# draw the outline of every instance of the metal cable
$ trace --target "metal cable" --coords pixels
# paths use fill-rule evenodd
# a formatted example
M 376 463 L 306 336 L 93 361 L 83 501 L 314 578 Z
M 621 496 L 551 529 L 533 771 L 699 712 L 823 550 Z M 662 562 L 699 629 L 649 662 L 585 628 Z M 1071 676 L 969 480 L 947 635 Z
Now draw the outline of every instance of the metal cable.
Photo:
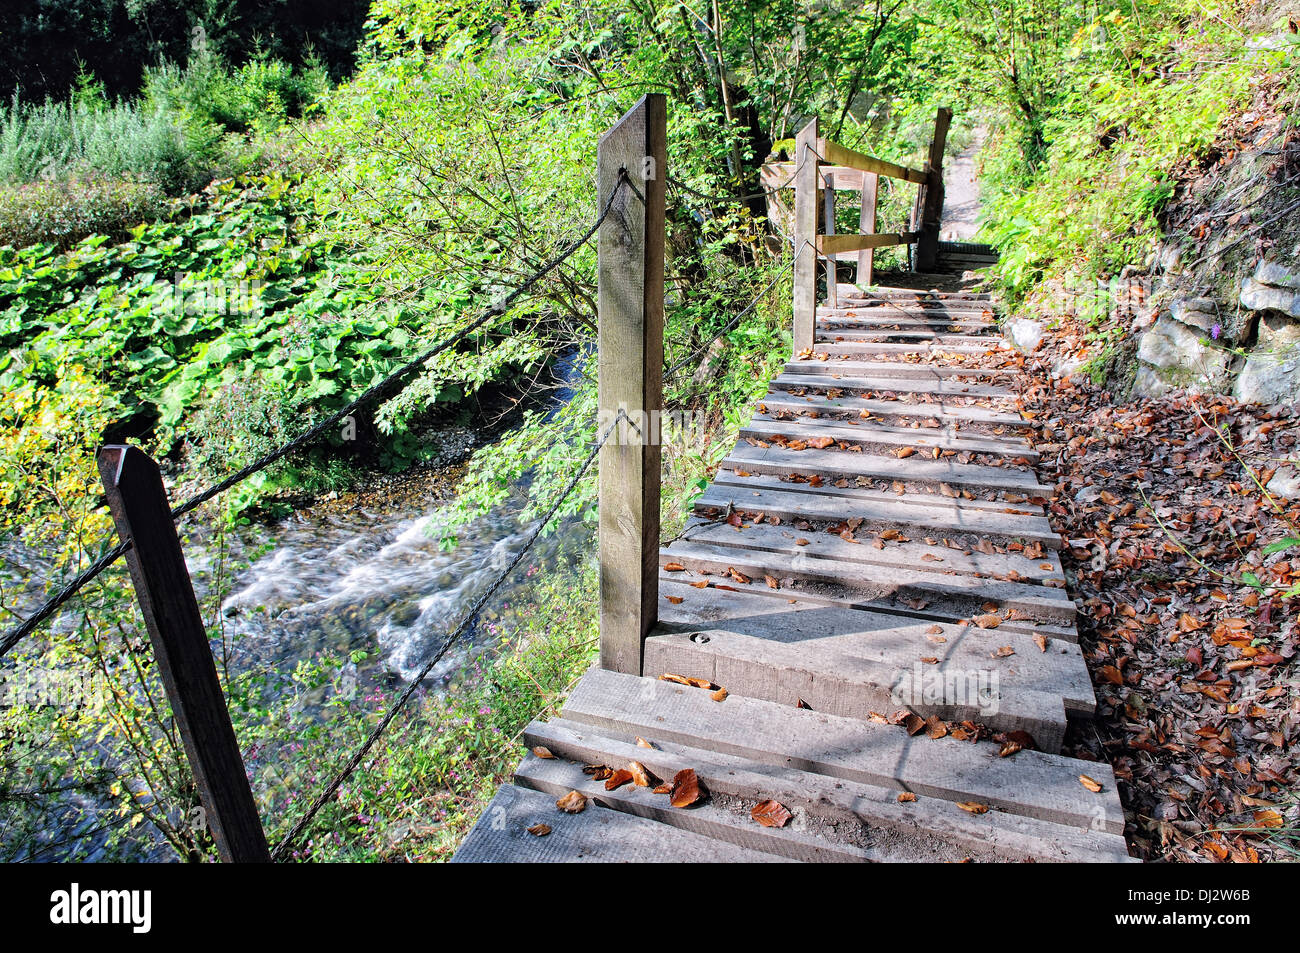
M 328 416 L 297 438 L 251 463 L 171 510 L 173 519 L 179 519 L 211 499 L 274 463 L 336 425 L 376 394 L 509 310 L 510 306 L 590 239 L 608 216 L 621 189 L 626 185 L 636 191 L 625 170 L 620 170 L 619 178 L 599 216 L 583 234 L 531 275 L 508 295 L 493 304 L 481 315 L 450 338 L 430 348 L 363 392 L 342 408 Z M 0 641 L 0 659 L 87 584 L 115 562 L 131 548 L 128 540 L 120 543 L 77 575 Z
M 665 373 L 665 377 L 671 377 L 702 354 L 714 341 L 734 330 L 744 316 L 753 310 L 783 276 L 787 270 L 791 269 L 807 244 L 806 242 L 795 253 L 787 264 L 782 267 L 763 290 L 743 309 L 739 312 L 716 334 L 710 339 L 709 344 L 701 347 L 673 365 Z
M 342 769 L 271 852 L 272 861 L 282 860 L 290 847 L 317 814 L 358 767 L 366 755 L 447 651 L 467 632 L 481 611 L 527 554 L 588 469 L 619 423 L 626 419 L 632 427 L 637 427 L 622 409 L 616 416 L 544 517 L 538 521 L 525 545 L 475 602 L 457 627 L 425 665 Z

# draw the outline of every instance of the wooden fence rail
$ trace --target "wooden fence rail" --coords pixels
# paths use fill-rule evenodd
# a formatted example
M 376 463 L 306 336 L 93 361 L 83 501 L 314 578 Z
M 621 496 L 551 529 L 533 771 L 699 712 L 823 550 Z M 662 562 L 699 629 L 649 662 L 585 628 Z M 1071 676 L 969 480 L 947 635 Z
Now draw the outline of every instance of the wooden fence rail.
M 794 162 L 768 163 L 762 169 L 762 183 L 765 189 L 795 189 L 794 227 L 795 252 L 793 325 L 795 354 L 812 347 L 816 302 L 817 261 L 822 261 L 826 275 L 826 302 L 831 308 L 838 305 L 838 263 L 856 264 L 855 282 L 862 287 L 874 284 L 874 249 L 902 245 L 916 245 L 915 270 L 932 271 L 936 265 L 943 201 L 942 158 L 953 111 L 942 107 L 937 113 L 925 169 L 918 170 L 859 153 L 819 135 L 817 119 L 811 120 L 796 136 Z M 908 232 L 876 233 L 879 180 L 881 176 L 920 185 Z M 860 194 L 859 233 L 836 235 L 836 193 L 844 190 Z M 803 254 L 811 246 L 812 254 Z

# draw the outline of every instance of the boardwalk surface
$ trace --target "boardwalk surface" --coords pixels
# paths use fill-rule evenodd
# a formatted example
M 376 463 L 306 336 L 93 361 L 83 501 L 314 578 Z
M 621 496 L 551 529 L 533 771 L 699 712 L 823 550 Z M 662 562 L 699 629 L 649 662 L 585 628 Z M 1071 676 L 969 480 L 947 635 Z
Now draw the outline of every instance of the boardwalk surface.
M 679 538 L 663 549 L 659 625 L 647 642 L 642 677 L 593 670 L 580 681 L 557 719 L 528 726 L 524 739 L 553 757 L 525 756 L 513 784 L 502 788 L 456 856 L 458 861 L 851 861 L 940 859 L 1126 861 L 1122 811 L 1110 767 L 1060 755 L 1068 719 L 1091 716 L 1095 702 L 1057 552 L 1062 544 L 1044 513 L 1049 490 L 1038 482 L 1035 424 L 1018 411 L 1021 359 L 998 337 L 991 301 L 983 295 L 843 288 L 836 309 L 818 309 L 816 344 L 777 376 Z M 630 782 L 611 791 L 583 766 L 623 767 L 634 760 L 665 782 L 692 768 L 708 795 L 690 808 L 673 808 L 668 795 Z M 777 800 L 794 815 L 784 827 L 762 827 L 749 812 L 765 800 Z M 575 789 L 592 799 L 578 815 L 557 811 L 554 800 Z M 708 682 L 726 693 L 659 679 L 666 673 Z M 552 830 L 543 837 L 527 831 L 541 822 Z

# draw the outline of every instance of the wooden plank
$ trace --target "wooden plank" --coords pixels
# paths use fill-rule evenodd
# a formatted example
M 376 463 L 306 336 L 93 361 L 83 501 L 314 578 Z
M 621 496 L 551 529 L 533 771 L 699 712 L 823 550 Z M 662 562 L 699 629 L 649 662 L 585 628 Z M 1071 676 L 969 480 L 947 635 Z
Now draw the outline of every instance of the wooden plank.
M 577 814 L 567 814 L 556 809 L 554 796 L 514 785 L 503 785 L 452 857 L 453 863 L 636 863 L 779 862 L 784 859 L 768 853 L 749 850 L 622 812 L 591 806 Z M 552 832 L 541 838 L 528 833 L 528 828 L 544 822 Z
M 136 596 L 163 682 L 205 813 L 205 821 L 224 862 L 271 862 L 270 853 L 231 721 L 158 466 L 139 447 L 112 445 L 100 449 L 97 462 L 110 510 L 120 539 L 132 542 L 126 557 Z
M 877 528 L 911 528 L 915 531 L 959 537 L 984 538 L 994 536 L 1040 543 L 1046 548 L 1061 548 L 1061 536 L 1053 531 L 1041 511 L 1018 506 L 999 508 L 972 505 L 983 501 L 964 501 L 958 506 L 940 495 L 909 492 L 901 494 L 866 490 L 852 486 L 841 488 L 826 482 L 814 489 L 805 483 L 784 480 L 790 471 L 762 475 L 745 469 L 746 477 L 734 471 L 739 462 L 730 456 L 721 464 L 713 486 L 718 490 L 701 509 L 717 506 L 714 495 L 723 499 L 723 511 L 729 502 L 746 513 L 766 512 L 769 516 L 826 520 L 835 523 L 854 516 L 864 520 L 861 536 Z M 763 502 L 772 505 L 770 510 L 763 509 Z
M 832 236 L 836 233 L 836 202 L 834 184 L 826 178 L 825 173 L 819 170 L 822 182 L 823 208 L 823 235 Z M 823 258 L 823 265 L 825 270 L 826 296 L 827 306 L 834 308 L 838 303 L 838 269 L 836 257 L 832 254 Z M 823 239 L 819 236 L 815 241 L 820 245 Z
M 829 163 L 879 175 L 920 184 L 927 180 L 924 172 L 863 154 L 855 151 L 826 138 L 817 138 L 816 147 L 822 159 Z
M 828 186 L 839 191 L 861 191 L 864 172 L 844 166 L 830 165 L 819 163 L 819 174 Z M 794 176 L 797 164 L 793 162 L 764 163 L 760 170 L 760 183 L 762 188 L 769 191 L 795 188 Z
M 706 799 L 688 809 L 673 808 L 666 794 L 654 794 L 652 788 L 626 784 L 612 791 L 605 790 L 604 783 L 594 781 L 582 771 L 583 764 L 566 758 L 541 759 L 530 753 L 515 771 L 516 783 L 557 798 L 578 789 L 602 808 L 621 812 L 656 822 L 665 827 L 686 831 L 726 844 L 799 862 L 818 863 L 868 862 L 876 859 L 870 851 L 803 832 L 793 825 L 782 828 L 763 827 L 744 814 L 712 803 L 712 790 L 705 781 Z M 749 797 L 744 806 L 750 809 L 765 797 Z M 660 775 L 647 766 L 657 779 L 671 781 L 675 773 Z M 610 765 L 618 768 L 632 759 L 645 763 L 644 758 L 629 758 Z
M 815 116 L 796 136 L 795 153 L 796 157 L 795 188 L 793 291 L 793 353 L 797 354 L 812 346 L 816 307 L 817 262 L 815 245 L 818 209 L 817 201 L 818 163 L 815 147 L 819 122 Z
M 1014 367 L 1000 368 L 891 361 L 852 360 L 845 359 L 821 360 L 815 356 L 787 362 L 783 371 L 788 374 L 808 373 L 823 374 L 830 372 L 864 378 L 905 378 L 940 381 L 967 378 L 1013 379 L 1023 376 L 1023 371 Z
M 772 590 L 761 580 L 747 584 L 730 579 L 717 582 L 722 591 L 732 591 L 756 596 L 777 605 L 828 606 L 889 614 L 904 619 L 937 623 L 968 623 L 972 613 L 969 605 L 946 599 L 901 600 L 891 597 L 883 599 L 872 598 L 848 587 L 825 584 L 808 585 L 795 589 Z M 999 633 L 1017 632 L 1077 644 L 1079 636 L 1074 626 L 1013 618 L 999 626 Z M 683 584 L 674 579 L 676 574 L 665 572 L 661 579 L 661 592 Z
M 916 241 L 916 233 L 885 233 L 850 235 L 822 235 L 816 237 L 816 247 L 819 254 L 831 255 L 906 244 Z M 830 302 L 831 307 L 835 307 L 834 302 Z
M 1001 812 L 973 815 L 942 799 L 926 798 L 900 804 L 897 789 L 831 778 L 778 765 L 756 765 L 744 758 L 658 740 L 652 750 L 637 745 L 632 735 L 614 731 L 597 731 L 584 724 L 558 718 L 545 723 L 533 722 L 524 729 L 524 740 L 529 746 L 544 745 L 559 756 L 596 764 L 638 760 L 659 776 L 670 776 L 690 766 L 709 790 L 735 797 L 765 796 L 778 800 L 790 810 L 865 829 L 872 849 L 897 861 L 939 861 L 959 859 L 1019 861 L 1029 859 L 1064 862 L 1131 862 L 1123 836 L 1074 828 Z
M 662 93 L 645 95 L 601 140 L 598 149 L 599 195 L 617 195 L 599 232 L 598 297 L 599 316 L 598 351 L 599 422 L 603 431 L 624 411 L 641 431 L 622 420 L 599 453 L 599 538 L 601 569 L 601 664 L 616 671 L 640 673 L 642 641 L 656 621 L 661 452 L 658 440 L 648 439 L 650 417 L 662 411 L 664 262 L 666 155 L 666 100 Z M 626 175 L 632 187 L 619 187 L 620 177 Z
M 965 604 L 972 616 L 980 613 L 982 604 L 995 603 L 1000 611 L 1013 608 L 1021 617 L 1071 625 L 1075 617 L 1075 605 L 1060 589 L 1014 581 L 995 581 L 958 574 L 945 574 L 940 563 L 898 568 L 878 563 L 869 573 L 864 572 L 862 564 L 792 546 L 788 551 L 713 546 L 706 542 L 679 540 L 660 552 L 661 565 L 678 564 L 693 572 L 705 571 L 720 576 L 733 568 L 755 580 L 770 576 L 786 585 L 788 581 L 821 582 L 852 588 L 864 595 L 873 594 L 878 598 L 937 598 Z
M 946 348 L 969 348 L 981 352 L 1008 352 L 1014 349 L 1002 337 L 990 334 L 941 332 L 927 327 L 918 328 L 892 329 L 887 327 L 867 328 L 825 328 L 819 325 L 816 332 L 815 341 L 838 342 L 854 341 L 888 343 L 896 342 L 932 345 L 932 350 L 942 350 Z
M 1030 632 L 979 629 L 971 626 L 903 617 L 887 612 L 777 600 L 741 592 L 694 588 L 687 582 L 667 582 L 664 591 L 683 600 L 677 603 L 665 601 L 662 621 L 647 643 L 647 676 L 681 671 L 664 663 L 662 646 L 650 647 L 668 634 L 690 639 L 695 633 L 721 631 L 769 642 L 786 643 L 811 654 L 797 665 L 812 664 L 813 656 L 824 650 L 885 666 L 892 674 L 891 686 L 927 678 L 934 672 L 997 673 L 999 686 L 1015 692 L 1017 686 L 1057 698 L 1067 714 L 1092 716 L 1096 701 L 1088 669 L 1078 644 L 1064 639 L 1047 640 L 1047 650 L 1041 652 Z M 831 711 L 808 696 L 809 686 L 801 681 L 794 692 L 780 692 L 769 699 L 795 706 L 801 697 L 816 710 Z M 823 677 L 832 678 L 840 668 L 838 663 L 814 664 Z M 701 674 L 733 691 L 753 695 L 726 680 Z M 992 654 L 1001 646 L 1010 646 L 1017 654 L 995 659 Z M 904 703 L 900 698 L 888 710 L 892 712 Z M 700 638 L 694 642 L 715 645 L 711 639 Z M 931 663 L 921 663 L 922 658 L 938 659 Z
M 828 533 L 806 533 L 794 531 L 785 525 L 745 523 L 742 529 L 720 520 L 691 517 L 681 539 L 712 545 L 792 554 L 800 550 L 861 565 L 865 574 L 876 566 L 905 568 L 933 564 L 931 568 L 953 576 L 964 575 L 977 579 L 1011 580 L 1041 586 L 1048 580 L 1065 582 L 1057 554 L 1049 549 L 1039 558 L 1028 558 L 1018 553 L 985 553 L 972 549 L 962 549 L 943 544 L 929 545 L 921 541 L 886 540 L 883 547 L 850 542 Z M 797 546 L 795 539 L 807 539 L 807 545 Z M 1063 592 L 1053 584 L 1049 589 Z
M 657 680 L 594 670 L 581 679 L 564 706 L 563 717 L 595 726 L 744 757 L 761 764 L 778 765 L 868 784 L 900 787 L 921 796 L 982 803 L 993 809 L 1117 834 L 1123 831 L 1124 817 L 1110 766 L 1025 749 L 1010 758 L 999 758 L 997 745 L 907 735 L 902 727 L 848 718 L 732 695 L 721 704 L 712 700 L 709 692 Z M 1080 773 L 1099 781 L 1103 791 L 1095 795 L 1079 784 Z
M 735 448 L 722 465 L 729 469 L 778 475 L 796 473 L 820 475 L 825 481 L 834 476 L 853 478 L 859 476 L 898 481 L 908 484 L 932 484 L 947 483 L 951 486 L 1016 492 L 1031 496 L 1051 497 L 1050 489 L 1039 484 L 1032 472 L 973 464 L 962 464 L 943 459 L 921 459 L 860 453 L 808 449 L 796 452 L 775 447 L 760 448 L 741 443 Z M 1004 525 L 1020 527 L 1024 521 L 1007 515 Z
M 759 408 L 797 412 L 844 413 L 859 418 L 862 413 L 884 418 L 889 417 L 936 419 L 945 424 L 962 427 L 973 425 L 1010 428 L 1035 429 L 1039 426 L 1036 421 L 1023 418 L 1016 414 L 956 403 L 950 405 L 939 402 L 919 404 L 910 404 L 897 401 L 845 396 L 831 398 L 824 395 L 793 396 L 779 389 L 769 391 L 759 403 Z M 799 377 L 789 379 L 798 383 Z
M 875 234 L 877 225 L 878 187 L 879 175 L 872 173 L 861 173 L 862 182 L 859 231 L 863 234 Z M 858 252 L 857 258 L 856 281 L 858 285 L 872 285 L 874 278 L 874 251 L 870 249 L 863 249 Z
M 815 339 L 814 352 L 829 354 L 836 361 L 849 361 L 870 358 L 880 361 L 911 357 L 922 357 L 927 364 L 949 360 L 954 356 L 970 356 L 997 359 L 1000 354 L 1004 358 L 1014 350 L 997 338 L 987 338 L 975 343 L 949 343 L 941 344 L 925 340 L 901 342 L 886 342 L 856 338 L 838 333 L 819 330 Z
M 922 657 L 932 657 L 925 642 L 913 642 L 906 665 L 840 650 L 840 645 L 819 640 L 793 643 L 735 633 L 725 629 L 701 628 L 690 634 L 653 634 L 647 641 L 647 676 L 659 672 L 704 679 L 726 688 L 730 696 L 740 696 L 796 707 L 800 702 L 816 711 L 847 718 L 868 719 L 906 708 L 923 718 L 937 717 L 947 722 L 978 721 L 997 731 L 1026 731 L 1042 751 L 1058 753 L 1066 730 L 1066 711 L 1060 694 L 1035 690 L 1031 679 L 997 671 L 987 656 L 970 669 L 956 664 L 921 662 Z M 907 651 L 906 647 L 884 652 L 895 656 Z
M 938 429 L 898 428 L 868 424 L 853 425 L 852 421 L 838 421 L 826 418 L 789 420 L 772 418 L 761 414 L 755 416 L 750 424 L 739 429 L 741 440 L 748 438 L 769 442 L 778 436 L 801 442 L 832 440 L 841 452 L 859 452 L 845 448 L 857 447 L 868 453 L 895 453 L 900 449 L 909 447 L 918 452 L 948 451 L 961 452 L 1032 463 L 1039 459 L 1039 454 L 1021 441 L 1003 441 L 997 438 L 955 435 Z
M 773 388 L 785 391 L 814 389 L 827 390 L 927 394 L 950 399 L 954 403 L 961 399 L 995 399 L 1010 403 L 1018 399 L 1016 392 L 1006 387 L 966 383 L 948 380 L 937 381 L 914 378 L 901 378 L 884 379 L 834 375 L 836 365 L 829 365 L 826 361 L 809 365 L 806 373 L 782 373 L 770 383 Z M 821 374 L 814 373 L 820 368 Z

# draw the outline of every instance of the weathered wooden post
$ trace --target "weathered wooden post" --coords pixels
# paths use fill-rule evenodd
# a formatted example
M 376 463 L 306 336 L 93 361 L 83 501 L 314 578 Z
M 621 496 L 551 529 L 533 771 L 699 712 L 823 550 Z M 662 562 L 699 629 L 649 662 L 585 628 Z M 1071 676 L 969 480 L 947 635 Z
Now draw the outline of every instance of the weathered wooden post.
M 823 235 L 836 235 L 836 194 L 835 181 L 832 174 L 826 173 L 818 177 L 823 189 Z M 829 308 L 838 308 L 838 279 L 837 254 L 833 252 L 824 258 L 824 267 L 826 279 L 826 303 Z
M 877 173 L 863 172 L 862 177 L 860 221 L 860 232 L 865 235 L 875 233 L 876 229 L 878 201 L 878 187 L 879 177 Z M 874 284 L 874 249 L 868 248 L 859 250 L 856 277 L 856 284 L 860 287 L 864 288 Z
M 916 268 L 919 272 L 933 271 L 937 262 L 938 246 L 944 197 L 943 174 L 943 155 L 946 144 L 946 138 L 953 113 L 950 108 L 940 107 L 936 113 L 935 129 L 926 166 L 927 180 L 918 197 L 919 217 Z
M 132 580 L 157 663 L 195 779 L 208 824 L 223 862 L 270 862 L 269 851 L 222 692 L 211 651 L 157 464 L 138 447 L 111 445 L 100 449 L 97 463 L 119 537 L 132 544 L 126 556 Z
M 796 136 L 795 153 L 795 196 L 793 296 L 793 351 L 796 356 L 802 351 L 811 349 L 813 345 L 816 305 L 816 280 L 818 261 L 816 242 L 818 207 L 819 159 L 817 154 L 818 122 L 814 117 Z
M 643 641 L 657 620 L 658 597 L 661 458 L 657 427 L 662 410 L 666 147 L 666 98 L 658 93 L 645 95 L 601 140 L 598 147 L 598 198 L 602 210 L 624 174 L 628 180 L 618 192 L 598 235 L 598 399 L 601 433 L 624 411 L 629 420 L 620 421 L 599 455 L 599 530 L 601 593 L 600 631 L 602 668 L 624 673 L 642 675 Z

